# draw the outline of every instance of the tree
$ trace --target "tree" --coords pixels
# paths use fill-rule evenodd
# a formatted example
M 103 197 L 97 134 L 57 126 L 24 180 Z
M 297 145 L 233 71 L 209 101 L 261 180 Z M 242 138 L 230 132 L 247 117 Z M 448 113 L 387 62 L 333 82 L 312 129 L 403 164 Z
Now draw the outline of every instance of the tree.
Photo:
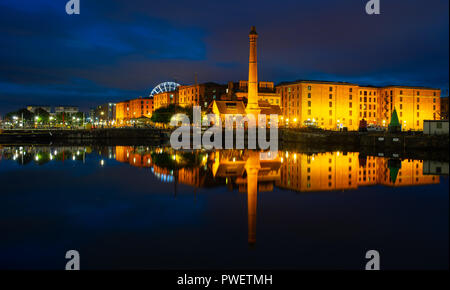
M 193 119 L 193 115 L 192 106 L 188 107 L 181 107 L 177 105 L 173 104 L 170 105 L 165 107 L 163 107 L 159 108 L 153 112 L 151 119 L 153 122 L 158 123 L 162 123 L 166 124 L 170 123 L 170 121 L 173 115 L 181 113 L 187 115 L 191 121 L 191 123 Z
M 37 108 L 34 114 L 36 119 L 36 117 L 39 119 L 35 120 L 39 123 L 47 124 L 49 121 L 50 113 L 45 110 L 41 108 Z
M 13 120 L 14 117 L 17 117 L 21 121 L 23 116 L 24 121 L 32 121 L 34 118 L 34 114 L 26 109 L 24 108 L 17 111 L 7 113 L 5 117 L 5 119 L 9 120 Z

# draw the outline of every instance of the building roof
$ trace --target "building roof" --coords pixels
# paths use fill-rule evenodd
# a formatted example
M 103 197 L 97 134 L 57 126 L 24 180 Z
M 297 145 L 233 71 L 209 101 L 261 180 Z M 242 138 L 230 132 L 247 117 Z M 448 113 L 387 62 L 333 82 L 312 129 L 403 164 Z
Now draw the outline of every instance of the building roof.
M 395 85 L 387 85 L 385 86 L 381 86 L 378 88 L 397 88 L 414 89 L 420 89 L 437 90 L 441 90 L 437 88 L 426 87 L 422 86 L 411 86 Z
M 276 105 L 272 105 L 268 102 L 264 100 L 258 100 L 258 104 L 260 108 L 261 109 L 260 114 L 268 115 L 272 114 L 276 114 L 281 115 L 281 111 L 280 107 Z
M 435 90 L 439 90 L 438 88 L 434 88 L 421 86 L 415 86 L 393 85 L 386 85 L 382 86 L 368 85 L 360 85 L 353 83 L 345 82 L 333 81 L 311 80 L 297 80 L 295 81 L 280 82 L 276 87 L 295 84 L 303 83 L 324 84 L 346 85 L 350 85 L 357 86 L 365 88 L 395 88 L 416 89 L 422 89 Z
M 297 81 L 292 81 L 282 82 L 276 85 L 277 87 L 280 86 L 290 85 L 294 84 L 303 83 L 307 83 L 324 84 L 334 84 L 345 85 L 349 85 L 358 86 L 357 84 L 345 82 L 330 81 L 312 80 L 295 80 Z
M 185 85 L 181 85 L 176 89 L 182 88 L 198 86 L 211 86 L 224 87 L 225 89 L 226 85 L 224 84 L 220 84 L 213 82 L 207 82 L 203 83 L 193 84 Z
M 246 114 L 244 103 L 241 101 L 216 101 L 218 100 L 214 101 L 218 109 L 220 114 L 240 114 L 242 115 Z

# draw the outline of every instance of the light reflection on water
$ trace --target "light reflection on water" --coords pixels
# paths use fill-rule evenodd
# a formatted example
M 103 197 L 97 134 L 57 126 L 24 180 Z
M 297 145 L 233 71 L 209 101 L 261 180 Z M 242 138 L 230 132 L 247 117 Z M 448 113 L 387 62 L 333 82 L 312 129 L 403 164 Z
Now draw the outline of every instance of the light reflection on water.
M 81 225 L 92 222 L 99 223 L 97 231 L 111 237 L 122 231 L 131 231 L 141 221 L 124 219 L 117 223 L 117 233 L 109 232 L 115 224 L 103 225 L 101 211 L 109 210 L 115 213 L 113 220 L 135 214 L 132 209 L 139 208 L 139 216 L 156 220 L 155 236 L 141 228 L 133 234 L 134 237 L 153 238 L 168 230 L 173 230 L 170 237 L 185 240 L 187 230 L 198 233 L 200 241 L 212 231 L 198 215 L 211 219 L 212 211 L 220 211 L 225 220 L 224 212 L 245 206 L 247 244 L 253 248 L 260 243 L 265 250 L 280 251 L 280 257 L 271 257 L 261 261 L 268 253 L 258 255 L 242 248 L 242 218 L 239 227 L 233 228 L 219 216 L 214 216 L 214 224 L 223 230 L 215 233 L 218 240 L 239 245 L 219 245 L 219 247 L 237 247 L 240 257 L 235 257 L 235 263 L 218 254 L 215 261 L 209 261 L 206 253 L 198 261 L 176 260 L 176 256 L 157 257 L 152 261 L 141 262 L 132 249 L 128 259 L 123 257 L 117 265 L 111 257 L 97 257 L 98 253 L 91 253 L 94 258 L 88 265 L 93 268 L 160 268 L 193 267 L 202 268 L 206 266 L 239 268 L 256 266 L 266 268 L 352 268 L 362 261 L 346 262 L 330 261 L 326 263 L 303 253 L 300 260 L 289 261 L 289 253 L 297 252 L 277 239 L 283 235 L 292 238 L 291 242 L 306 245 L 304 251 L 322 251 L 327 241 L 319 238 L 326 235 L 330 244 L 338 247 L 343 255 L 355 255 L 346 243 L 356 245 L 360 237 L 350 242 L 343 236 L 354 236 L 350 229 L 373 228 L 377 225 L 392 223 L 392 228 L 376 228 L 374 240 L 389 252 L 399 246 L 391 241 L 399 238 L 392 232 L 413 237 L 426 233 L 431 241 L 448 242 L 448 223 L 436 212 L 448 217 L 448 204 L 443 208 L 441 202 L 448 200 L 448 177 L 440 177 L 437 173 L 448 172 L 448 163 L 420 160 L 363 156 L 357 152 L 339 152 L 305 153 L 289 151 L 280 151 L 269 158 L 261 158 L 261 152 L 246 150 L 197 151 L 193 152 L 175 151 L 169 148 L 153 148 L 144 146 L 88 147 L 1 147 L 0 173 L 20 177 L 25 183 L 28 178 L 45 178 L 52 184 L 51 174 L 66 174 L 65 189 L 71 193 L 71 188 L 80 188 L 91 195 L 92 200 L 76 200 L 68 194 L 70 202 L 58 200 L 66 207 L 59 214 L 68 214 L 65 210 L 76 211 L 99 198 L 106 203 L 111 192 L 111 200 L 119 196 L 122 201 L 108 207 L 102 204 L 84 216 L 78 215 L 77 235 L 86 230 Z M 32 188 L 54 195 L 57 191 L 51 186 L 47 189 L 37 180 L 37 185 L 25 188 L 8 186 L 4 196 L 2 220 L 15 223 L 11 210 L 5 203 L 10 202 L 16 207 L 29 201 L 17 201 L 17 196 Z M 161 194 L 179 199 L 184 195 L 192 195 L 202 203 L 202 210 L 183 199 L 184 204 L 173 205 L 179 212 L 166 208 L 161 213 L 161 206 L 171 206 L 170 201 L 164 200 L 156 210 L 164 215 L 171 214 L 168 220 L 149 212 L 141 213 L 140 203 L 157 203 Z M 23 230 L 17 237 L 13 231 L 11 244 L 1 244 L 0 252 L 19 250 L 18 243 L 42 238 L 38 228 L 28 232 L 27 222 L 22 222 Z M 38 264 L 32 259 L 24 257 L 16 260 L 10 255 L 0 263 L 0 268 L 54 268 L 57 263 Z M 315 205 L 319 212 L 330 210 L 318 220 L 317 211 L 304 205 L 294 206 L 298 202 L 289 193 L 318 193 L 320 200 L 306 194 L 306 204 Z M 422 213 L 428 214 L 430 224 L 418 229 L 398 229 L 404 223 L 419 218 Z M 447 265 L 448 249 L 435 257 L 428 254 L 429 262 L 424 268 L 438 268 Z M 223 194 L 227 192 L 237 192 L 245 195 L 217 205 L 213 194 Z M 196 220 L 183 229 L 169 221 L 178 217 L 189 219 L 183 211 L 190 212 Z M 42 212 L 34 213 L 38 218 L 57 219 L 55 212 L 42 206 Z M 412 267 L 404 262 L 404 252 L 392 262 L 391 267 Z M 85 247 L 98 247 L 98 241 L 78 237 Z M 337 225 L 319 220 L 325 217 L 341 219 Z M 381 237 L 386 233 L 390 234 L 391 244 L 384 244 Z M 153 244 L 164 252 L 170 247 L 166 244 Z M 11 226 L 3 225 L 0 229 L 8 235 L 11 231 Z M 197 253 L 206 246 L 199 244 L 190 249 Z M 131 193 L 142 191 L 151 195 L 144 198 Z M 328 234 L 316 233 L 314 219 L 318 229 L 327 229 Z M 271 213 L 270 218 L 261 213 L 260 207 Z M 124 243 L 132 247 L 133 242 L 121 236 Z M 369 217 L 365 217 L 369 208 L 377 209 Z M 297 227 L 298 219 L 306 219 L 304 225 Z M 435 196 L 423 196 L 426 191 L 434 191 Z M 78 179 L 90 182 L 83 188 Z M 343 191 L 346 195 L 336 202 L 336 193 L 340 197 Z M 266 205 L 259 194 L 268 196 Z M 116 250 L 118 245 L 111 243 L 108 248 Z M 227 240 L 223 237 L 239 236 L 238 239 Z M 417 248 L 430 246 L 422 241 Z M 359 219 L 367 224 L 351 224 Z M 285 217 L 286 211 L 291 215 L 292 221 Z M 342 201 L 353 203 L 354 209 Z M 142 177 L 142 168 L 148 177 Z M 183 255 L 187 256 L 185 250 L 181 246 Z M 410 209 L 418 211 L 411 215 Z M 369 245 L 357 244 L 363 248 Z M 436 249 L 443 250 L 435 243 Z M 288 229 L 287 233 L 279 232 Z

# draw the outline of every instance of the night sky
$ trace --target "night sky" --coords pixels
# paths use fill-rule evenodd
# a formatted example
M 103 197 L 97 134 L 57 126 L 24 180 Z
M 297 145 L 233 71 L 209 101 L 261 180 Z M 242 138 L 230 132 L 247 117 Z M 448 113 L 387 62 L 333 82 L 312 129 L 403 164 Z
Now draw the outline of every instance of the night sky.
M 183 84 L 193 84 L 197 72 L 199 82 L 212 81 L 222 83 L 247 79 L 248 35 L 251 26 L 255 24 L 258 34 L 259 80 L 279 82 L 306 79 L 345 81 L 373 85 L 399 84 L 435 87 L 443 89 L 443 96 L 448 94 L 449 78 L 449 0 L 381 0 L 381 15 L 366 15 L 365 9 L 366 0 L 262 0 L 254 1 L 238 0 L 216 1 L 212 0 L 190 1 L 162 0 L 81 0 L 81 15 L 67 15 L 65 11 L 66 0 L 0 0 L 0 115 L 30 104 L 45 105 L 77 105 L 84 109 L 110 101 L 119 101 L 140 96 L 147 96 L 155 85 L 164 81 L 176 81 Z

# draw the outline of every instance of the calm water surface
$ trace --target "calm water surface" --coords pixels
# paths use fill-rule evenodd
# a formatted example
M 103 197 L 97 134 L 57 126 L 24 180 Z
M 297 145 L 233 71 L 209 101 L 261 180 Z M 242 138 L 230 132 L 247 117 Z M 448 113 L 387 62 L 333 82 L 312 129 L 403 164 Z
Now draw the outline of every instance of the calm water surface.
M 449 176 L 439 175 L 442 164 L 431 161 L 363 156 L 356 152 L 331 152 L 311 154 L 281 150 L 276 156 L 245 150 L 227 150 L 212 152 L 175 152 L 170 149 L 144 147 L 18 147 L 0 147 L 0 269 L 65 269 L 65 252 L 72 249 L 80 251 L 82 269 L 168 269 L 177 268 L 214 269 L 364 269 L 366 250 L 377 249 L 381 256 L 381 267 L 385 269 L 448 269 L 449 253 Z

